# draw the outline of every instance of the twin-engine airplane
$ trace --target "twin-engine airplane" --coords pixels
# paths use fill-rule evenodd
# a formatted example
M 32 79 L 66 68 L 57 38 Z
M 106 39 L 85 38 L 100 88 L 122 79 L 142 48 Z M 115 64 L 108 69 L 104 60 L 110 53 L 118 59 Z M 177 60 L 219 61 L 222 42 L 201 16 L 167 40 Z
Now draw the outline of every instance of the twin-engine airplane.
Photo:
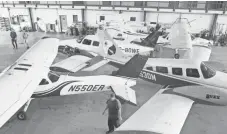
M 145 66 L 141 72 L 139 78 L 154 83 L 158 84 L 163 85 L 163 88 L 161 89 L 152 97 L 137 111 L 129 118 L 118 128 L 116 129 L 117 133 L 125 132 L 126 133 L 132 133 L 134 134 L 143 132 L 144 133 L 176 134 L 180 133 L 185 121 L 192 106 L 195 103 L 210 105 L 227 106 L 227 84 L 226 86 L 227 78 L 227 74 L 223 72 L 217 71 L 212 68 L 206 64 L 210 58 L 211 50 L 210 48 L 203 45 L 197 44 L 192 45 L 191 41 L 179 41 L 182 39 L 189 38 L 181 35 L 181 30 L 179 30 L 181 36 L 177 36 L 173 38 L 172 42 L 183 42 L 190 47 L 194 48 L 189 50 L 185 58 L 181 59 L 159 58 L 149 58 Z M 118 53 L 117 45 L 114 41 L 107 37 L 108 38 L 104 38 L 105 43 L 111 41 L 113 45 L 116 49 L 115 53 Z M 140 125 L 138 125 L 138 122 L 144 122 Z M 183 34 L 188 31 L 183 30 Z M 185 36 L 189 36 L 186 33 Z M 122 59 L 126 59 L 124 56 Z
M 146 56 L 136 55 L 131 59 L 122 67 L 111 76 L 104 75 L 76 77 L 65 75 L 58 76 L 49 69 L 57 54 L 58 50 L 59 40 L 54 38 L 43 38 L 27 51 L 13 64 L 5 69 L 2 73 L 0 77 L 0 97 L 1 101 L 0 114 L 0 128 L 16 113 L 19 120 L 26 120 L 26 111 L 32 99 L 32 98 L 36 98 L 52 96 L 72 95 L 76 94 L 87 93 L 100 92 L 104 91 L 111 90 L 119 97 L 125 101 L 130 102 L 128 103 L 136 104 L 136 100 L 135 93 L 130 87 L 136 84 L 136 79 L 144 66 L 148 58 Z M 17 113 L 18 109 L 20 111 Z
M 227 105 L 227 84 L 226 86 L 227 78 L 227 74 L 213 69 L 209 66 L 206 65 L 210 57 L 211 49 L 208 47 L 199 44 L 193 46 L 193 50 L 187 53 L 192 56 L 188 56 L 184 59 L 158 58 L 149 58 L 145 66 L 138 77 L 149 82 L 160 84 L 164 87 L 158 92 L 149 100 L 137 111 L 116 130 L 118 132 L 139 133 L 143 132 L 148 133 L 152 132 L 164 134 L 179 134 L 182 128 L 190 110 L 193 104 L 196 103 L 211 105 L 219 105 L 217 106 Z M 129 57 L 123 54 L 114 41 L 108 34 L 105 30 L 101 30 L 98 34 L 100 35 L 100 42 L 106 50 L 105 53 L 98 53 L 104 56 L 106 60 L 112 60 L 116 55 L 119 57 L 115 62 L 123 64 L 128 61 Z M 188 47 L 192 47 L 192 43 L 185 41 L 180 41 L 185 43 Z M 182 38 L 188 38 L 183 36 L 178 37 L 176 36 L 174 42 L 178 41 Z M 138 122 L 142 122 L 144 123 L 138 126 Z

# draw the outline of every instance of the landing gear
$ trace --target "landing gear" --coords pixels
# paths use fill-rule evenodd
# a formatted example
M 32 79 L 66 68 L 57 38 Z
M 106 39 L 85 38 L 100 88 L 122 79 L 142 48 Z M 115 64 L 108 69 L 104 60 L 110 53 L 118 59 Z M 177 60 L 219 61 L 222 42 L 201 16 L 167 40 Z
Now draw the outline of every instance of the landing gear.
M 21 112 L 17 113 L 17 116 L 18 120 L 26 120 L 27 117 L 25 112 L 23 111 L 19 111 Z
M 180 57 L 178 50 L 179 49 L 175 49 L 174 59 L 175 57 L 175 59 L 179 59 Z
M 29 106 L 32 99 L 31 100 L 30 98 L 24 106 L 23 110 L 19 111 L 17 114 L 17 116 L 18 120 L 26 120 L 27 117 L 26 112 Z
M 180 57 L 180 56 L 177 52 L 174 56 L 175 59 L 179 59 Z

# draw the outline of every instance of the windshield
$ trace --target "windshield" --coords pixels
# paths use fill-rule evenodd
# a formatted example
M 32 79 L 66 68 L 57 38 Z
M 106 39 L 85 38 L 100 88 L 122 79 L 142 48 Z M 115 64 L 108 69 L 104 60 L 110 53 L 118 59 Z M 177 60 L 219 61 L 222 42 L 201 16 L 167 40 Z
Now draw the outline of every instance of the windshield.
M 48 75 L 48 77 L 52 83 L 57 82 L 55 81 L 59 81 L 58 80 L 60 76 L 60 75 L 57 74 L 53 72 L 49 72 Z
M 213 77 L 216 73 L 215 70 L 212 69 L 207 66 L 202 62 L 200 68 L 201 66 L 201 70 L 204 77 L 206 79 Z

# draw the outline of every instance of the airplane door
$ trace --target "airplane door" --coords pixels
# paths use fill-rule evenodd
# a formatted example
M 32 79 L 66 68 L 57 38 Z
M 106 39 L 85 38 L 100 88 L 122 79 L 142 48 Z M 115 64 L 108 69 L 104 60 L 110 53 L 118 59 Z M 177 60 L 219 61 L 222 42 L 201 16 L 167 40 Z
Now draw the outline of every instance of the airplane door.
M 60 15 L 60 22 L 61 32 L 66 32 L 67 30 L 67 16 L 65 15 Z

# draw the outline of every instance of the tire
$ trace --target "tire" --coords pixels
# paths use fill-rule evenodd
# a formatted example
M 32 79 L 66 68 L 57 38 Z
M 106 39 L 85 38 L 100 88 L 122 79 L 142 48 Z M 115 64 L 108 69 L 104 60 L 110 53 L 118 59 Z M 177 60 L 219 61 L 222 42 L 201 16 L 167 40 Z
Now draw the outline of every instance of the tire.
M 25 112 L 23 111 L 19 111 L 21 112 L 17 113 L 17 116 L 18 120 L 26 120 L 27 117 Z
M 175 59 L 179 59 L 180 57 L 180 55 L 179 54 L 175 54 L 174 57 Z
M 75 54 L 80 54 L 80 50 L 77 48 L 75 48 L 74 51 Z

